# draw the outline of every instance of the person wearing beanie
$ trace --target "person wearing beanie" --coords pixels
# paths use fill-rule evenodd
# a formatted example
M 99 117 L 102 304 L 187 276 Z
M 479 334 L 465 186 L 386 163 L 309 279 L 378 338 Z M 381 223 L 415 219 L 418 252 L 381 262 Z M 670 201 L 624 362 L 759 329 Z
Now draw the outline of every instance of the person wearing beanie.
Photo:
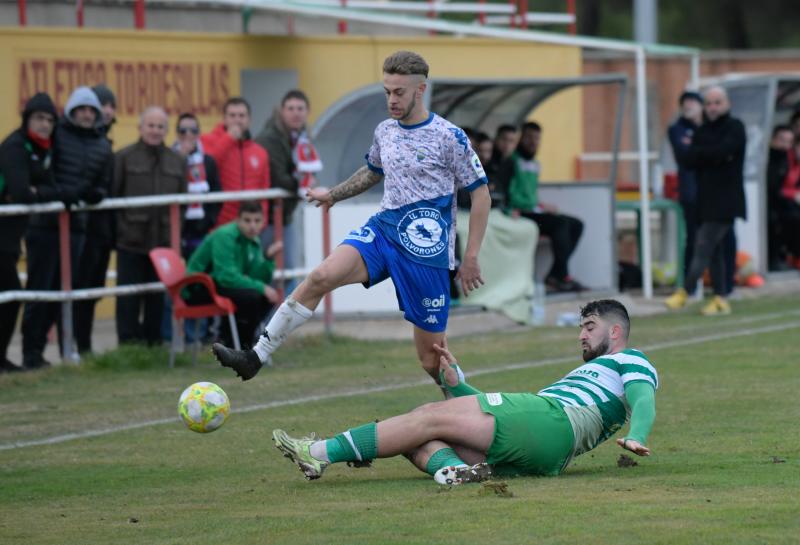
M 116 98 L 112 90 L 104 84 L 97 84 L 92 89 L 100 102 L 102 117 L 102 126 L 101 130 L 107 137 L 113 124 L 116 123 L 116 119 L 115 115 L 116 109 Z
M 52 166 L 52 138 L 57 112 L 52 99 L 45 93 L 37 93 L 27 103 L 22 114 L 22 125 L 10 134 L 0 145 L 0 204 L 26 204 L 62 200 L 69 202 L 76 200 L 77 196 L 67 190 L 60 190 L 55 185 Z M 0 216 L 0 291 L 21 290 L 17 267 L 21 251 L 20 242 L 28 223 L 28 215 Z M 0 372 L 9 372 L 22 370 L 6 358 L 7 349 L 14 331 L 20 303 L 14 301 L 0 304 Z
M 668 136 L 678 170 L 678 184 L 679 202 L 683 212 L 686 229 L 686 239 L 684 255 L 684 271 L 679 271 L 679 274 L 685 274 L 692 259 L 695 235 L 697 229 L 696 206 L 697 183 L 694 170 L 689 168 L 686 161 L 686 154 L 692 141 L 693 135 L 702 123 L 703 117 L 703 97 L 695 91 L 684 91 L 680 96 L 678 102 L 680 113 L 678 117 L 668 128 Z
M 90 87 L 83 86 L 75 89 L 68 99 L 63 116 L 56 125 L 53 149 L 53 169 L 56 187 L 70 199 L 62 199 L 67 207 L 79 201 L 95 205 L 107 195 L 111 177 L 112 157 L 111 145 L 99 130 L 102 125 L 100 101 Z M 58 218 L 56 214 L 39 214 L 32 216 L 26 236 L 28 290 L 60 290 L 60 266 Z M 43 355 L 47 340 L 47 332 L 54 323 L 59 323 L 61 303 L 30 302 L 25 304 L 22 323 L 23 365 L 29 369 L 49 366 Z M 70 238 L 72 278 L 76 280 L 86 237 L 89 212 L 72 212 L 70 216 Z M 65 354 L 64 357 L 71 358 L 73 354 Z
M 102 210 L 89 213 L 87 222 L 86 237 L 75 283 L 77 289 L 104 287 L 111 253 L 114 246 L 115 221 L 114 210 Z M 73 328 L 77 348 L 80 353 L 92 352 L 91 336 L 95 309 L 98 299 L 74 301 L 73 305 Z M 109 136 L 110 129 L 115 122 L 116 97 L 106 85 L 100 84 L 91 88 L 100 103 L 100 120 L 97 130 L 111 147 L 114 143 Z M 106 193 L 110 192 L 110 185 L 103 188 Z

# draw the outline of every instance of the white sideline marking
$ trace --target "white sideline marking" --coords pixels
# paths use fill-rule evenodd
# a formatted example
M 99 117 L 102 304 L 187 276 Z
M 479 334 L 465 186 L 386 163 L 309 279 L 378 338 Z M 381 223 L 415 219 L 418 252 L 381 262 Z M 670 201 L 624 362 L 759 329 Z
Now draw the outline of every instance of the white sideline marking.
M 426 385 L 430 385 L 430 379 L 423 379 L 366 388 L 346 390 L 246 406 L 231 412 L 246 413 L 273 408 L 297 405 L 313 402 L 396 390 Z M 178 417 L 171 417 L 112 427 L 60 435 L 39 439 L 0 444 L 0 451 L 33 446 L 50 445 L 77 439 L 83 439 L 180 421 Z M 665 349 L 687 346 L 742 336 L 746 336 L 779 331 L 800 327 L 800 320 L 774 325 L 714 334 L 674 341 L 667 341 L 641 347 L 642 351 L 649 352 Z M 542 360 L 516 363 L 490 368 L 478 369 L 465 374 L 469 377 L 492 374 L 514 370 L 534 368 L 577 361 L 577 357 L 573 355 Z M 791 313 L 769 316 L 773 318 L 795 313 Z

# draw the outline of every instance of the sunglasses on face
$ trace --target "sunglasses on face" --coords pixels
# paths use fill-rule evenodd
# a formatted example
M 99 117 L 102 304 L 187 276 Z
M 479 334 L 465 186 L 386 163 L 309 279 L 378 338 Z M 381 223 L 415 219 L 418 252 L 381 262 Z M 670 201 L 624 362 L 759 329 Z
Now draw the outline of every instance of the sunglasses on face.
M 199 134 L 199 128 L 193 127 L 180 127 L 176 130 L 179 134 L 184 135 L 190 133 L 195 135 Z

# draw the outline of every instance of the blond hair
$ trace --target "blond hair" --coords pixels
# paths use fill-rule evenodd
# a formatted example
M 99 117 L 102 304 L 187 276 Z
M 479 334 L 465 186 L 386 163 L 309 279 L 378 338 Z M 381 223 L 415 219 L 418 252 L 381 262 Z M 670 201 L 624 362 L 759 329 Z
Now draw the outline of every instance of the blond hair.
M 416 53 L 409 51 L 398 51 L 386 58 L 383 65 L 383 72 L 387 74 L 412 75 L 421 75 L 426 78 L 428 77 L 429 67 L 423 57 Z

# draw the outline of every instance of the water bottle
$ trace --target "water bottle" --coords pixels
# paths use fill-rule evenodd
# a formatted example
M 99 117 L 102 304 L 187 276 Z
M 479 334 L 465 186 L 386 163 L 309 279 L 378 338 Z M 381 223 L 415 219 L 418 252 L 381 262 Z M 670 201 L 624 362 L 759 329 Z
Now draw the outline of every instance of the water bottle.
M 544 283 L 536 282 L 534 289 L 534 293 L 531 312 L 531 323 L 534 325 L 539 326 L 544 324 L 546 319 L 545 296 L 545 291 L 546 289 Z

